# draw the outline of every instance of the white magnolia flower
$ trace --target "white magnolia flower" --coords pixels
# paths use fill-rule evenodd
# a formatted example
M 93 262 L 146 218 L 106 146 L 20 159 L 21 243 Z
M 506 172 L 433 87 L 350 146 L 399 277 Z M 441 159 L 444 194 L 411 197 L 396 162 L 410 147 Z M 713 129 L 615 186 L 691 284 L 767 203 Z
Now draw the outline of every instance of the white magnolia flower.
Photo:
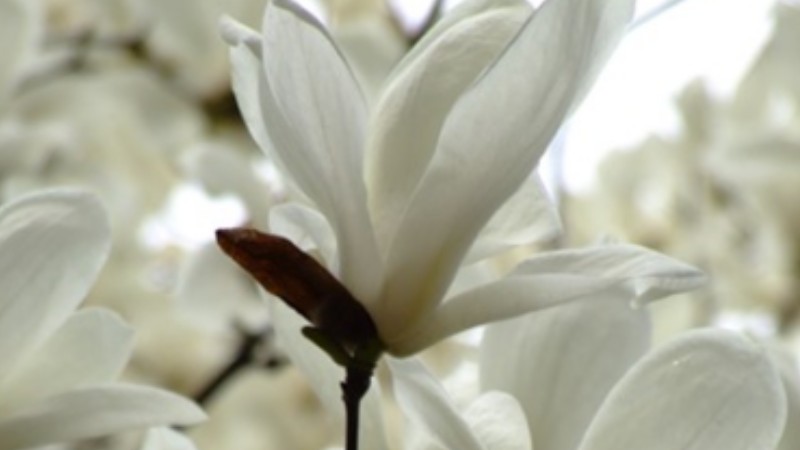
M 327 31 L 309 14 L 289 0 L 276 0 L 266 8 L 262 36 L 230 21 L 225 23 L 224 34 L 232 46 L 234 90 L 253 137 L 274 159 L 317 211 L 296 204 L 273 212 L 276 217 L 291 211 L 304 219 L 320 248 L 327 247 L 326 226 L 335 234 L 335 257 L 325 258 L 328 267 L 368 311 L 388 352 L 408 356 L 447 336 L 485 322 L 507 318 L 576 296 L 584 286 L 551 280 L 547 286 L 503 280 L 496 286 L 476 289 L 444 301 L 445 294 L 463 262 L 475 259 L 470 253 L 483 228 L 494 220 L 510 220 L 522 229 L 528 226 L 508 218 L 522 208 L 525 198 L 505 210 L 500 207 L 516 193 L 530 175 L 560 123 L 582 97 L 631 16 L 634 3 L 628 0 L 551 0 L 534 13 L 525 0 L 467 1 L 445 18 L 397 65 L 370 116 L 354 75 Z M 501 235 L 483 255 L 512 247 Z M 550 295 L 557 286 L 563 293 Z
M 614 293 L 590 302 L 575 303 L 488 327 L 481 349 L 480 368 L 480 397 L 460 412 L 422 365 L 412 360 L 394 361 L 392 365 L 398 399 L 417 427 L 423 430 L 422 438 L 406 449 L 596 450 L 645 449 L 760 450 L 797 448 L 796 436 L 782 435 L 787 414 L 787 400 L 781 377 L 795 390 L 788 417 L 796 417 L 798 373 L 778 369 L 764 346 L 747 337 L 724 330 L 694 330 L 648 352 L 649 316 L 645 309 L 630 309 Z
M 101 436 L 120 431 L 163 424 L 190 424 L 203 420 L 204 414 L 194 404 L 183 398 L 158 389 L 113 382 L 131 355 L 133 331 L 114 313 L 98 309 L 75 310 L 90 289 L 104 263 L 110 248 L 110 231 L 107 216 L 95 196 L 71 190 L 59 190 L 25 196 L 0 208 L 0 379 L 0 450 L 11 450 Z

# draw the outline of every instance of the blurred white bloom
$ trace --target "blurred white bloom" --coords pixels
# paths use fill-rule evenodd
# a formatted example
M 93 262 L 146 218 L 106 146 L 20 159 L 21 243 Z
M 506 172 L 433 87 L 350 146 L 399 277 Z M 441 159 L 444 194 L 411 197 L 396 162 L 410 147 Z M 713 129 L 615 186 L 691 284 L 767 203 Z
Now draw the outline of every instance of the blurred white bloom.
M 0 259 L 2 294 L 0 302 L 0 425 L 0 449 L 9 450 L 100 436 L 125 430 L 163 424 L 191 424 L 203 419 L 204 415 L 193 403 L 163 390 L 114 382 L 128 360 L 132 349 L 132 330 L 113 313 L 100 309 L 75 310 L 87 294 L 104 263 L 110 248 L 110 231 L 107 217 L 95 196 L 71 190 L 59 190 L 25 196 L 0 208 Z
M 336 238 L 332 247 L 324 228 L 307 229 L 319 248 L 335 248 L 337 255 L 324 261 L 369 312 L 388 351 L 398 355 L 412 354 L 447 336 L 485 322 L 506 318 L 576 297 L 588 286 L 566 285 L 563 278 L 536 284 L 504 280 L 493 288 L 475 289 L 443 302 L 446 291 L 464 261 L 475 261 L 469 254 L 484 227 L 528 178 L 561 122 L 582 97 L 631 16 L 632 1 L 557 0 L 548 2 L 533 15 L 527 1 L 489 2 L 478 0 L 464 3 L 441 21 L 398 65 L 380 97 L 370 119 L 357 82 L 328 32 L 312 17 L 291 1 L 277 1 L 267 6 L 262 36 L 230 21 L 225 23 L 224 34 L 232 46 L 234 89 L 252 135 L 263 149 L 269 152 L 294 184 L 326 219 Z M 483 256 L 508 249 L 519 243 L 505 242 L 501 236 Z M 274 216 L 309 208 L 295 205 L 272 212 Z M 693 285 L 698 274 L 691 270 L 680 275 Z M 537 292 L 561 291 L 550 298 Z M 529 223 L 514 223 L 523 230 Z
M 266 4 L 266 0 L 146 0 L 151 21 L 152 31 L 147 40 L 148 45 L 157 56 L 165 60 L 174 71 L 179 82 L 193 94 L 203 97 L 212 98 L 226 92 L 229 87 L 230 68 L 225 46 L 218 36 L 216 24 L 221 14 L 229 14 L 243 21 L 256 20 Z
M 40 0 L 47 12 L 48 28 L 57 33 L 68 36 L 72 33 L 91 31 L 94 37 L 109 38 L 131 37 L 137 33 L 141 32 L 145 26 L 146 12 L 146 3 L 139 0 Z
M 455 406 L 423 366 L 410 360 L 392 362 L 397 397 L 421 434 L 416 444 L 405 448 L 420 449 L 618 450 L 623 449 L 671 450 L 676 448 L 761 450 L 796 448 L 797 441 L 787 439 L 779 446 L 787 416 L 787 399 L 781 379 L 790 373 L 778 369 L 765 346 L 746 337 L 725 331 L 708 329 L 688 332 L 666 344 L 649 351 L 649 316 L 645 309 L 629 309 L 613 292 L 591 302 L 575 303 L 488 327 L 481 349 L 479 384 L 482 394 L 464 411 Z M 797 394 L 792 393 L 794 405 L 789 407 L 789 417 L 797 417 Z M 795 367 L 792 384 L 796 388 L 799 379 Z
M 21 93 L 9 104 L 0 140 L 1 169 L 0 176 L 3 193 L 7 197 L 38 188 L 67 183 L 84 185 L 101 194 L 110 208 L 116 238 L 129 238 L 136 235 L 142 219 L 160 206 L 175 177 L 172 165 L 182 149 L 199 139 L 205 126 L 204 119 L 196 109 L 182 97 L 168 90 L 153 74 L 137 69 L 65 76 Z
M 40 84 L 35 83 L 18 92 L 5 110 L 0 129 L 0 195 L 7 200 L 24 193 L 47 187 L 68 184 L 89 189 L 101 196 L 109 211 L 114 244 L 106 266 L 87 299 L 87 303 L 109 307 L 122 314 L 141 332 L 146 333 L 153 323 L 163 323 L 169 299 L 154 281 L 156 270 L 165 279 L 164 259 L 157 268 L 152 254 L 142 247 L 139 238 L 141 224 L 164 202 L 166 193 L 178 180 L 173 166 L 182 149 L 200 139 L 205 127 L 204 117 L 191 103 L 166 87 L 155 75 L 139 68 L 71 73 Z
M 797 73 L 800 68 L 800 9 L 795 5 L 776 3 L 776 23 L 772 35 L 731 98 L 714 98 L 702 83 L 696 82 L 687 86 L 677 101 L 683 127 L 676 136 L 652 136 L 634 147 L 611 155 L 600 166 L 595 192 L 564 199 L 568 209 L 567 226 L 578 241 L 592 239 L 598 233 L 609 233 L 682 258 L 709 271 L 715 281 L 707 291 L 698 294 L 705 302 L 692 302 L 693 312 L 682 327 L 712 323 L 715 313 L 731 310 L 736 313 L 773 315 L 778 332 L 783 334 L 800 324 L 800 277 L 797 270 L 800 215 L 798 196 L 800 189 L 800 88 Z
M 800 45 L 800 3 L 789 1 L 775 1 L 773 7 L 775 25 L 769 40 L 738 88 L 736 103 L 737 112 L 759 122 L 765 119 L 776 119 L 769 113 L 776 101 L 780 102 L 781 97 L 788 98 L 794 105 L 789 107 L 788 115 L 783 118 L 796 117 L 800 106 L 800 81 L 796 75 L 800 69 L 800 57 L 797 52 Z

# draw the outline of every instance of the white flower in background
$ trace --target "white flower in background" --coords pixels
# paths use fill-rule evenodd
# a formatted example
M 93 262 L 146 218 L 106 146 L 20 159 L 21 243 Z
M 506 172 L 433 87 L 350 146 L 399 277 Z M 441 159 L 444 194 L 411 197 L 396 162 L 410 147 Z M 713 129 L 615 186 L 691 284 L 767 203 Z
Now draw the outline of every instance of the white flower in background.
M 98 309 L 75 310 L 87 294 L 104 263 L 110 248 L 110 229 L 105 213 L 95 196 L 73 190 L 57 190 L 26 196 L 5 205 L 0 210 L 0 291 L 0 449 L 11 450 L 101 436 L 121 431 L 163 424 L 190 424 L 203 420 L 204 414 L 190 401 L 158 389 L 113 382 L 129 358 L 132 348 L 132 330 L 113 313 Z
M 797 50 L 800 45 L 800 3 L 789 1 L 776 1 L 773 6 L 774 26 L 769 40 L 738 87 L 736 97 L 737 112 L 758 123 L 765 119 L 779 120 L 792 118 L 797 119 L 797 112 L 800 107 L 800 81 L 796 75 L 800 69 L 800 57 Z M 795 106 L 782 110 L 774 107 L 786 108 L 785 100 L 789 100 Z M 791 114 L 792 109 L 795 114 Z
M 682 128 L 670 136 L 654 135 L 632 147 L 611 155 L 599 166 L 597 186 L 590 192 L 564 197 L 567 225 L 577 242 L 593 239 L 597 233 L 608 233 L 674 255 L 708 270 L 715 280 L 708 290 L 698 293 L 703 302 L 687 301 L 689 320 L 672 320 L 675 328 L 713 323 L 720 314 L 732 313 L 738 316 L 765 317 L 774 324 L 775 332 L 786 336 L 800 325 L 800 277 L 797 270 L 800 214 L 797 196 L 800 191 L 800 87 L 797 74 L 800 63 L 800 9 L 795 4 L 775 3 L 775 26 L 771 37 L 730 98 L 717 98 L 703 83 L 696 81 L 685 87 L 677 102 Z
M 138 0 L 41 0 L 42 9 L 46 11 L 49 31 L 61 36 L 70 37 L 77 32 L 90 32 L 93 38 L 105 38 L 112 39 L 129 38 L 142 31 L 146 27 L 145 20 L 147 16 L 147 10 L 146 3 Z
M 5 110 L 0 125 L 0 197 L 7 199 L 46 187 L 69 184 L 89 189 L 102 197 L 110 215 L 113 245 L 109 260 L 87 299 L 87 304 L 107 306 L 122 314 L 144 335 L 164 321 L 168 313 L 169 299 L 153 280 L 156 264 L 161 263 L 159 274 L 164 274 L 164 260 L 156 262 L 153 252 L 142 247 L 140 239 L 141 226 L 164 202 L 166 192 L 179 181 L 173 166 L 184 147 L 202 138 L 205 122 L 199 110 L 175 92 L 171 92 L 156 76 L 138 68 L 63 75 L 43 84 L 36 83 L 17 93 Z M 137 357 L 145 347 L 138 346 Z M 168 330 L 177 329 L 173 323 Z
M 649 351 L 649 315 L 647 309 L 632 309 L 619 300 L 619 292 L 609 292 L 590 302 L 575 303 L 487 327 L 480 354 L 479 396 L 464 408 L 456 405 L 420 363 L 411 360 L 391 361 L 398 400 L 416 428 L 417 439 L 405 449 L 543 450 L 698 449 L 707 450 L 746 450 L 795 449 L 799 443 L 791 425 L 785 427 L 789 397 L 788 417 L 797 418 L 799 374 L 787 361 L 781 369 L 763 343 L 728 331 L 707 329 L 691 331 Z
M 335 248 L 337 256 L 326 258 L 326 265 L 368 310 L 388 351 L 399 356 L 414 353 L 449 335 L 486 322 L 506 318 L 585 294 L 586 286 L 564 282 L 569 276 L 541 284 L 504 281 L 495 289 L 475 289 L 443 302 L 444 295 L 463 262 L 478 259 L 469 253 L 481 231 L 492 220 L 508 221 L 527 201 L 514 196 L 531 173 L 562 120 L 581 99 L 633 12 L 631 1 L 549 0 L 534 15 L 528 2 L 511 0 L 503 2 L 467 1 L 447 16 L 399 63 L 369 118 L 358 84 L 327 31 L 312 17 L 291 1 L 275 1 L 266 8 L 262 36 L 229 21 L 223 31 L 232 46 L 234 90 L 253 137 L 318 211 L 296 204 L 274 210 L 274 217 L 293 212 L 297 218 L 324 216 L 336 239 L 332 246 L 323 226 L 307 230 L 321 248 Z M 515 246 L 499 236 L 490 248 L 482 248 L 483 257 Z M 698 274 L 692 270 L 678 274 L 688 285 L 696 283 Z M 507 211 L 500 207 L 510 198 L 514 200 Z
M 101 193 L 111 208 L 116 238 L 137 227 L 143 216 L 150 214 L 164 202 L 164 194 L 176 180 L 172 166 L 184 148 L 199 141 L 207 125 L 199 110 L 179 95 L 171 91 L 155 75 L 144 70 L 132 68 L 128 70 L 114 70 L 64 76 L 21 92 L 7 105 L 0 137 L 0 152 L 3 164 L 2 185 L 4 194 L 11 195 L 55 184 L 81 184 Z
M 173 70 L 182 87 L 199 97 L 212 98 L 226 92 L 229 87 L 230 68 L 224 43 L 219 38 L 216 25 L 220 15 L 229 14 L 244 21 L 257 20 L 267 0 L 146 0 L 152 32 L 147 36 L 147 45 L 158 57 L 166 61 Z

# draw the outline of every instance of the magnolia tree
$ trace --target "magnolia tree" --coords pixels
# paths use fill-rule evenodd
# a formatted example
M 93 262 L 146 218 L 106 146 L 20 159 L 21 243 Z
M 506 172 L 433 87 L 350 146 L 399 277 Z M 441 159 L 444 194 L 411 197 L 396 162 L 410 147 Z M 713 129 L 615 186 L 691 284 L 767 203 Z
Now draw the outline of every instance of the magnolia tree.
M 0 309 L 0 448 L 189 450 L 196 449 L 514 449 L 577 450 L 648 449 L 791 450 L 799 447 L 800 381 L 788 331 L 782 341 L 715 328 L 713 320 L 654 341 L 652 302 L 700 288 L 728 286 L 667 253 L 720 273 L 709 261 L 723 260 L 731 233 L 705 233 L 701 244 L 663 245 L 690 233 L 625 237 L 648 246 L 615 242 L 570 247 L 558 211 L 535 170 L 555 134 L 581 102 L 633 19 L 634 0 L 548 0 L 536 7 L 524 0 L 467 0 L 450 9 L 435 1 L 418 28 L 403 22 L 399 2 L 332 0 L 327 2 L 202 0 L 77 2 L 0 0 L 0 245 L 5 287 Z M 792 205 L 793 191 L 772 174 L 792 172 L 764 154 L 791 160 L 792 113 L 783 112 L 783 129 L 758 118 L 774 110 L 763 98 L 797 91 L 791 56 L 796 7 L 784 4 L 773 39 L 748 76 L 724 121 L 711 120 L 721 109 L 694 87 L 682 101 L 688 134 L 674 168 L 690 167 L 700 156 L 721 187 L 741 185 L 777 205 Z M 592 215 L 577 227 L 567 215 L 567 236 L 602 232 L 603 218 L 638 230 L 628 189 L 607 193 L 579 210 Z M 745 222 L 753 228 L 768 216 L 766 239 L 779 248 L 793 228 L 788 208 L 758 208 Z M 215 227 L 204 227 L 205 213 L 183 212 L 186 191 L 208 203 L 218 196 L 235 205 Z M 692 177 L 676 178 L 671 173 L 646 175 L 647 181 L 668 192 L 692 189 Z M 617 165 L 612 173 L 622 187 L 643 174 L 642 166 Z M 757 303 L 758 285 L 739 279 L 738 296 Z M 201 229 L 201 241 L 182 240 L 182 222 Z M 736 155 L 745 155 L 763 170 L 753 175 Z M 786 144 L 767 154 L 758 149 L 777 141 Z M 771 139 L 740 139 L 748 129 Z

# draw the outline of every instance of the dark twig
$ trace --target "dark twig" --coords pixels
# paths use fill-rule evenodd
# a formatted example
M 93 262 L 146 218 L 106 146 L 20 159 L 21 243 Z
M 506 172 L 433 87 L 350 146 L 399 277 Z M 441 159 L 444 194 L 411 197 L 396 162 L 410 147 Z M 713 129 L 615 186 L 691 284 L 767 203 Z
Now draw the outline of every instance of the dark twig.
M 345 450 L 358 450 L 359 425 L 360 415 L 360 403 L 369 388 L 375 366 L 383 351 L 383 346 L 377 338 L 366 342 L 355 348 L 345 365 L 346 373 L 345 380 L 341 384 L 346 414 L 346 445 Z
M 273 355 L 269 355 L 264 359 L 260 350 L 266 346 L 272 334 L 272 327 L 266 327 L 258 332 L 250 332 L 241 330 L 241 341 L 236 354 L 232 360 L 201 390 L 194 396 L 194 400 L 201 406 L 206 406 L 210 400 L 232 378 L 243 369 L 256 365 L 262 365 L 268 369 L 275 369 L 284 365 L 284 359 Z
M 383 346 L 376 334 L 371 338 L 353 346 L 344 346 L 329 334 L 319 328 L 305 327 L 302 331 L 306 337 L 331 356 L 334 361 L 345 368 L 345 380 L 340 384 L 342 391 L 342 398 L 345 406 L 346 418 L 345 450 L 358 450 L 359 425 L 360 417 L 360 403 L 369 388 L 375 366 L 383 351 Z

